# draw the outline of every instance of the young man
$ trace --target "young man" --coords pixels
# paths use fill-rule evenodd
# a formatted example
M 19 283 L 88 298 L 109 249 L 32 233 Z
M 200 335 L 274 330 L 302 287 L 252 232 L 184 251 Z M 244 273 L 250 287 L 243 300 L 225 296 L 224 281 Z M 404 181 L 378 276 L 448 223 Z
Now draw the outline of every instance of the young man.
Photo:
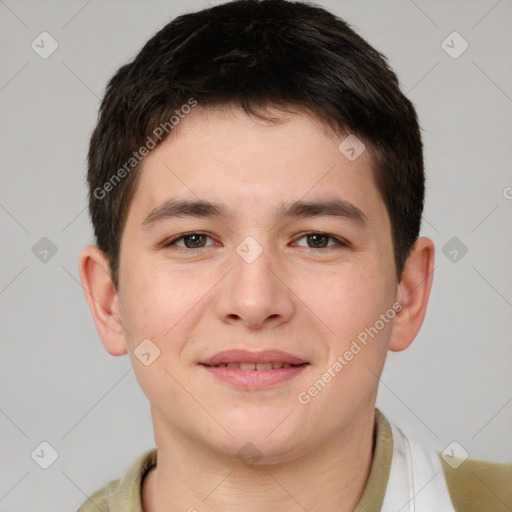
M 401 351 L 412 343 L 424 319 L 432 281 L 434 246 L 429 238 L 418 237 L 424 199 L 422 143 L 414 107 L 399 90 L 397 78 L 384 59 L 341 20 L 321 8 L 299 2 L 240 0 L 177 18 L 155 35 L 131 63 L 121 68 L 109 83 L 89 150 L 90 211 L 98 246 L 85 247 L 80 257 L 80 275 L 99 335 L 110 355 L 129 354 L 138 381 L 150 402 L 157 448 L 139 456 L 123 478 L 109 484 L 86 499 L 79 512 L 260 511 L 500 511 L 512 508 L 512 465 L 466 460 L 455 470 L 432 449 L 407 437 L 375 408 L 378 384 L 388 350 Z

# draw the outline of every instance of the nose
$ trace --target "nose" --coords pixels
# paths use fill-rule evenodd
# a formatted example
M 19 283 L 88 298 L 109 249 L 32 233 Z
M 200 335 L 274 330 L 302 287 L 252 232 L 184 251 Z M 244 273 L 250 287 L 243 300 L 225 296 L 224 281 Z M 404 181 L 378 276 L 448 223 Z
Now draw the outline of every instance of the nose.
M 239 324 L 251 329 L 259 329 L 269 325 L 274 327 L 289 322 L 295 311 L 295 303 L 292 290 L 286 280 L 275 255 L 272 255 L 270 250 L 264 249 L 254 260 L 245 258 L 242 252 L 233 254 L 233 267 L 226 277 L 218 291 L 215 304 L 216 315 L 223 322 L 233 324 Z

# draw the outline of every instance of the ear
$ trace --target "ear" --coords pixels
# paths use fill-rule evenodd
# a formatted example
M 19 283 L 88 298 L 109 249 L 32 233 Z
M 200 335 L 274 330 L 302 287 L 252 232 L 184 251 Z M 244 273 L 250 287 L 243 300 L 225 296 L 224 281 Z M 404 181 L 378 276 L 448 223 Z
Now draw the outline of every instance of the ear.
M 435 251 L 433 242 L 429 238 L 421 237 L 416 241 L 406 262 L 402 277 L 397 290 L 397 302 L 403 306 L 395 317 L 389 347 L 390 351 L 402 351 L 410 345 L 420 330 L 425 316 L 433 278 L 434 257 Z
M 122 355 L 127 353 L 124 331 L 122 324 L 122 318 L 118 294 L 112 281 L 110 271 L 110 266 L 108 260 L 102 251 L 94 245 L 86 246 L 81 252 L 79 260 L 79 273 L 86 299 L 99 335 L 106 350 L 112 355 Z

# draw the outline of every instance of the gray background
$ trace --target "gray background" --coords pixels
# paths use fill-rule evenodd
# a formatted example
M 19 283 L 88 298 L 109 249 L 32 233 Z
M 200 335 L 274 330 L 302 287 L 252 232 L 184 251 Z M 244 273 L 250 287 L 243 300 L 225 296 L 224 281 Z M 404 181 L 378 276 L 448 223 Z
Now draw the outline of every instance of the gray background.
M 138 387 L 127 356 L 115 358 L 105 352 L 99 340 L 78 279 L 77 263 L 80 249 L 93 240 L 86 209 L 85 156 L 105 84 L 118 67 L 133 57 L 149 37 L 177 14 L 206 7 L 207 1 L 30 1 L 0 0 L 0 107 L 2 112 L 0 215 L 2 239 L 0 289 L 1 326 L 0 389 L 0 511 L 74 511 L 90 492 L 121 476 L 137 456 L 154 445 L 148 402 Z M 456 440 L 472 457 L 512 462 L 512 341 L 512 187 L 511 157 L 512 71 L 510 64 L 512 4 L 511 0 L 449 1 L 392 0 L 355 2 L 326 0 L 318 2 L 347 20 L 359 33 L 390 59 L 405 91 L 417 108 L 424 135 L 428 191 L 421 235 L 433 238 L 437 249 L 433 291 L 423 329 L 409 350 L 390 354 L 382 378 L 377 406 L 407 433 L 441 450 Z M 30 46 L 42 31 L 48 31 L 60 46 L 48 59 L 42 59 Z M 58 459 L 47 469 L 40 468 L 30 455 L 45 440 L 58 452 Z M 440 44 L 455 30 L 470 44 L 458 58 L 450 57 Z M 51 240 L 58 250 L 41 261 L 31 250 L 43 236 Z M 455 236 L 469 251 L 452 262 L 442 249 Z M 461 50 L 461 40 L 447 39 L 452 52 Z

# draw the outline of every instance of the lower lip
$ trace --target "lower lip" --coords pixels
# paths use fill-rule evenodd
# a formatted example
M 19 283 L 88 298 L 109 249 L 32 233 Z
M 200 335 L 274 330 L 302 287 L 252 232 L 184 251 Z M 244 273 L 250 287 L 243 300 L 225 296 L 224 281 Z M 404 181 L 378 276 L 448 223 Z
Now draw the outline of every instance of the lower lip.
M 218 367 L 202 365 L 209 372 L 221 380 L 241 389 L 253 390 L 269 388 L 276 385 L 291 379 L 303 371 L 309 365 L 305 364 L 304 365 L 294 366 L 283 368 L 268 370 L 242 370 L 237 368 L 223 367 Z

